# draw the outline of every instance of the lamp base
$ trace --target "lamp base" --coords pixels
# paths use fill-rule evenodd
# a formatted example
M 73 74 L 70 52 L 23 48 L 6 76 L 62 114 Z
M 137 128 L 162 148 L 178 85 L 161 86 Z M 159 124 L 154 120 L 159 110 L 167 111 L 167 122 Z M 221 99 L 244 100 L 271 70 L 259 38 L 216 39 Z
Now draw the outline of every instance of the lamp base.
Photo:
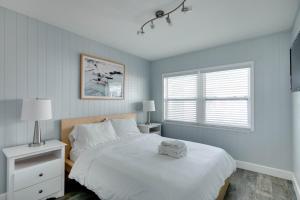
M 41 138 L 41 131 L 39 126 L 39 122 L 37 121 L 35 121 L 34 133 L 33 138 L 33 142 L 29 144 L 29 147 L 39 147 L 45 145 L 45 140 L 44 142 Z
M 39 147 L 44 145 L 47 143 L 44 141 L 39 142 L 41 143 L 31 143 L 27 145 L 30 147 Z
M 147 113 L 147 122 L 144 124 L 149 125 L 151 124 L 151 116 L 149 110 Z

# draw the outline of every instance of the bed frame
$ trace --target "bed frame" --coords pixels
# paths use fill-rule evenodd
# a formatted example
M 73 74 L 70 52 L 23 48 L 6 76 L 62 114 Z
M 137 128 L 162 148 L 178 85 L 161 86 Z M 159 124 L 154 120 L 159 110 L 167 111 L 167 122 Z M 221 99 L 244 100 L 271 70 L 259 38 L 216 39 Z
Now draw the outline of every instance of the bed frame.
M 66 119 L 61 120 L 61 141 L 65 143 L 66 144 L 65 151 L 65 168 L 66 172 L 70 172 L 73 166 L 73 161 L 70 160 L 70 157 L 71 145 L 68 137 L 72 130 L 75 125 L 76 125 L 101 122 L 106 120 L 113 119 L 136 119 L 136 114 L 134 113 L 128 113 L 124 114 L 106 115 L 101 116 L 87 117 L 80 118 Z M 227 190 L 229 186 L 229 182 L 227 178 L 224 184 L 220 189 L 219 194 L 216 200 L 223 200 L 226 194 Z

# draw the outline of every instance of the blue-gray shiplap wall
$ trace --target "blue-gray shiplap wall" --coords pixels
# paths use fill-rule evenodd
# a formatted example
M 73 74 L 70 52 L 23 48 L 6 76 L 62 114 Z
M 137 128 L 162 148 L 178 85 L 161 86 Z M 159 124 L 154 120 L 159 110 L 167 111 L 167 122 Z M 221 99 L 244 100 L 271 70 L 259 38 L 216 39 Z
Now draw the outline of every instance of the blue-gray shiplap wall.
M 59 120 L 65 118 L 88 116 L 116 113 L 139 112 L 139 103 L 143 100 L 149 98 L 149 62 L 132 55 L 117 50 L 53 26 L 41 22 L 1 7 L 0 8 L 0 150 L 4 147 L 26 143 L 32 141 L 33 123 L 27 123 L 20 120 L 21 99 L 25 97 L 47 97 L 52 99 L 54 119 L 42 124 L 42 129 L 45 139 L 55 138 L 59 138 Z M 79 99 L 80 73 L 79 69 L 80 53 L 85 53 L 102 57 L 117 61 L 126 65 L 126 71 L 127 75 L 126 79 L 125 100 L 83 100 Z M 5 192 L 5 180 L 6 174 L 5 159 L 2 151 L 0 154 L 0 194 Z M 139 121 L 143 121 L 143 114 L 139 113 Z

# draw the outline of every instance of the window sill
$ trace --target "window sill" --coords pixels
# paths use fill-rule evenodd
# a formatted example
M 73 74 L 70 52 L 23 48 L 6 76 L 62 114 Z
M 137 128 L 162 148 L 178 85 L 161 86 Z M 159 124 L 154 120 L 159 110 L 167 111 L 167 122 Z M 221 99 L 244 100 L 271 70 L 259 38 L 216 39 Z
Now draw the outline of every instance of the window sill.
M 182 126 L 196 127 L 203 128 L 207 128 L 223 130 L 238 132 L 245 133 L 249 133 L 254 132 L 254 128 L 243 128 L 239 127 L 223 126 L 219 125 L 203 124 L 195 123 L 191 122 L 173 121 L 166 120 L 162 122 L 165 124 L 168 124 Z

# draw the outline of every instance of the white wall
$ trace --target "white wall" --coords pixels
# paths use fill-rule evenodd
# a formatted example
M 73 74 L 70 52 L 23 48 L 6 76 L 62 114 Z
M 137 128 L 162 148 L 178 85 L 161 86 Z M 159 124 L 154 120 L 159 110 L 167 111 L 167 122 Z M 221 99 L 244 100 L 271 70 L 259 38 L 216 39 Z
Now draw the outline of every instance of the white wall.
M 97 115 L 114 113 L 139 112 L 140 101 L 141 102 L 149 97 L 149 63 L 142 59 L 81 37 L 77 35 L 16 13 L 0 7 L 0 148 L 26 143 L 32 141 L 33 123 L 27 123 L 20 120 L 21 99 L 25 97 L 47 97 L 52 99 L 54 118 L 46 123 L 42 123 L 43 136 L 45 139 L 54 138 L 59 138 L 59 120 L 65 118 Z M 85 53 L 102 57 L 117 61 L 126 65 L 125 100 L 81 100 L 79 97 L 80 76 L 79 69 L 80 53 Z M 0 151 L 0 194 L 5 192 L 5 186 L 6 168 L 4 155 Z M 139 113 L 139 120 L 143 121 L 143 115 Z
M 291 112 L 291 100 L 289 74 L 289 62 L 290 32 L 279 33 L 254 39 L 248 40 L 204 50 L 185 54 L 157 61 L 151 63 L 151 80 L 150 84 L 151 92 L 151 97 L 156 101 L 157 111 L 153 115 L 154 120 L 158 121 L 162 121 L 162 73 L 175 72 L 177 71 L 236 63 L 248 61 L 254 61 L 255 91 L 254 99 L 255 107 L 255 131 L 251 133 L 245 133 L 211 128 L 195 127 L 168 124 L 163 126 L 163 134 L 169 137 L 184 139 L 216 146 L 223 148 L 232 155 L 235 159 L 281 169 L 288 170 L 292 170 L 292 145 Z

